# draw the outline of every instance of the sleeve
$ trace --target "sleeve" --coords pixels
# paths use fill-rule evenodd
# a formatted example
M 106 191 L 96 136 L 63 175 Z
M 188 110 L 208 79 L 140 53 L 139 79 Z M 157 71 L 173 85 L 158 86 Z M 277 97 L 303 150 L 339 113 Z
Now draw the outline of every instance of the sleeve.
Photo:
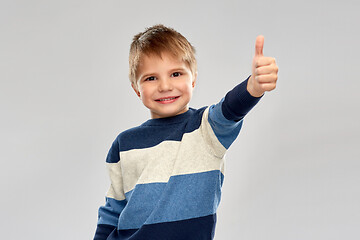
M 94 240 L 105 240 L 110 234 L 113 231 L 117 228 L 118 222 L 119 217 L 126 204 L 125 195 L 124 195 L 120 161 L 119 150 L 119 135 L 113 143 L 108 153 L 106 160 L 107 167 L 109 172 L 111 185 L 109 190 L 105 198 L 105 205 L 100 207 L 98 213 L 98 217 L 97 228 L 95 233 Z
M 220 143 L 227 149 L 228 149 L 238 135 L 241 129 L 243 123 L 243 119 L 248 112 L 259 102 L 262 97 L 255 97 L 251 96 L 247 89 L 247 83 L 250 77 L 235 87 L 227 93 L 225 97 L 221 99 L 219 103 L 210 106 L 209 109 L 208 120 L 211 127 Z

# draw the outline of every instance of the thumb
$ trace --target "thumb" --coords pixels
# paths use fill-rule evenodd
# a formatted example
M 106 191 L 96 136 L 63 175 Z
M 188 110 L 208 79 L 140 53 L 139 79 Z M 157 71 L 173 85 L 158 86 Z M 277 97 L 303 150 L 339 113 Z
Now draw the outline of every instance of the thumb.
M 264 36 L 260 35 L 258 37 L 257 35 L 255 46 L 255 56 L 263 56 L 263 52 L 264 40 Z

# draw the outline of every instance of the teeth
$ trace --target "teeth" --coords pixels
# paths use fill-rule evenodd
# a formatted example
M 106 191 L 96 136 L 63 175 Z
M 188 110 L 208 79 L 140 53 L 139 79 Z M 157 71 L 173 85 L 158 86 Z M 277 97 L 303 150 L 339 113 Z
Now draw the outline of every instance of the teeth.
M 172 98 L 161 99 L 158 101 L 166 101 L 171 100 L 176 98 L 174 97 Z

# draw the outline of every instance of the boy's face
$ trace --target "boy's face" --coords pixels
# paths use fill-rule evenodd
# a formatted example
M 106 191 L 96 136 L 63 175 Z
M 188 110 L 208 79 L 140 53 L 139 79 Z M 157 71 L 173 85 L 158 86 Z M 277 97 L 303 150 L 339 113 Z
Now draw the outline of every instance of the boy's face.
M 137 78 L 137 86 L 132 85 L 135 91 L 142 101 L 145 106 L 150 109 L 152 119 L 153 118 L 161 118 L 174 116 L 186 112 L 189 108 L 188 104 L 192 96 L 192 92 L 195 85 L 196 76 L 194 76 L 186 63 L 174 57 L 168 53 L 163 53 L 161 58 L 155 55 L 143 55 L 139 64 Z

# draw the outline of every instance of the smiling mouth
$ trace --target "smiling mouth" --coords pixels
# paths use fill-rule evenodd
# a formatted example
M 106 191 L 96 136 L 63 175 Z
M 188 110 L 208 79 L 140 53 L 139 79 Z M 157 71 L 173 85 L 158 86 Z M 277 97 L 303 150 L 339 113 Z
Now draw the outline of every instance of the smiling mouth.
M 178 95 L 177 97 L 173 97 L 163 98 L 155 100 L 156 101 L 162 102 L 174 100 L 180 97 Z

